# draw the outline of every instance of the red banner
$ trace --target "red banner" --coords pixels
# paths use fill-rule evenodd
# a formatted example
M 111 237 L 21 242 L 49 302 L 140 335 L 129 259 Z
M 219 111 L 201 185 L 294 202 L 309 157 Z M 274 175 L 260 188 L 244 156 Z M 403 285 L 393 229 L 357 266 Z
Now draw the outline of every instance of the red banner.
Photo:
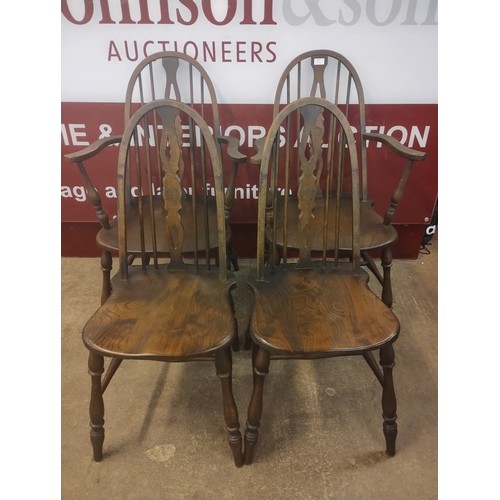
M 422 162 L 415 163 L 402 200 L 396 212 L 395 224 L 425 224 L 431 216 L 437 194 L 437 104 L 377 104 L 367 106 L 367 131 L 385 133 L 396 138 L 405 145 L 427 153 L 427 158 Z M 123 128 L 123 105 L 116 103 L 62 103 L 62 155 L 81 149 L 98 138 L 120 134 Z M 232 104 L 220 105 L 222 133 L 239 137 L 242 152 L 250 156 L 255 153 L 255 140 L 265 134 L 271 122 L 272 107 L 267 105 Z M 369 194 L 374 200 L 376 209 L 383 213 L 388 205 L 393 191 L 406 161 L 377 143 L 367 143 Z M 61 188 L 62 222 L 96 222 L 95 212 L 87 199 L 80 174 L 76 165 L 68 163 L 62 158 Z M 103 206 L 111 217 L 116 213 L 116 178 L 117 146 L 111 146 L 86 163 L 87 170 L 101 195 Z M 240 165 L 232 220 L 236 223 L 253 223 L 256 219 L 257 199 L 258 167 L 249 163 Z M 229 163 L 224 168 L 229 169 Z

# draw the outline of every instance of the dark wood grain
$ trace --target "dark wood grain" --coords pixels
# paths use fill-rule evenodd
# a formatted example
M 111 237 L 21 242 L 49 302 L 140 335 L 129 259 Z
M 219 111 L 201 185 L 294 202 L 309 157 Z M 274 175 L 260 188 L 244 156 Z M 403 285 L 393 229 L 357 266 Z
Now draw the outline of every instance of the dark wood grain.
M 229 297 L 230 282 L 219 281 L 218 270 L 197 273 L 189 270 L 169 273 L 166 265 L 153 272 L 144 272 L 140 266 L 132 266 L 127 280 L 113 279 L 113 292 L 107 301 L 89 321 L 83 332 L 83 339 L 88 348 L 108 356 L 118 356 L 124 358 L 150 358 L 170 360 L 200 356 L 205 356 L 230 343 L 234 334 L 234 325 L 233 314 Z
M 355 276 L 349 271 L 315 269 L 305 270 L 288 270 L 277 269 L 268 282 L 252 282 L 255 293 L 255 305 L 252 317 L 251 330 L 254 341 L 268 350 L 277 352 L 316 355 L 327 354 L 331 355 L 352 354 L 368 349 L 374 349 L 383 344 L 395 340 L 399 332 L 399 323 L 394 315 L 368 287 L 365 277 Z

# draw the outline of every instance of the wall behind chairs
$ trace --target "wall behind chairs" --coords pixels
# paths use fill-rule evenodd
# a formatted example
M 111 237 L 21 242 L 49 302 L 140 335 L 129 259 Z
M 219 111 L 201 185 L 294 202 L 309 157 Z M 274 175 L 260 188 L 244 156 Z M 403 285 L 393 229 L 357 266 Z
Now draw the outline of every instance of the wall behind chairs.
M 62 0 L 61 89 L 62 93 L 61 168 L 62 254 L 68 256 L 98 255 L 93 236 L 98 228 L 94 211 L 88 202 L 76 167 L 64 161 L 62 155 L 80 149 L 98 138 L 121 133 L 123 125 L 123 102 L 128 78 L 138 62 L 148 55 L 165 49 L 184 52 L 200 61 L 213 80 L 219 101 L 223 131 L 239 137 L 242 151 L 252 155 L 255 140 L 266 132 L 271 120 L 274 90 L 282 71 L 291 59 L 308 50 L 323 48 L 340 52 L 353 63 L 363 83 L 367 108 L 367 125 L 371 130 L 388 133 L 407 145 L 428 152 L 427 159 L 416 164 L 394 222 L 401 236 L 394 249 L 395 257 L 417 257 L 423 230 L 432 214 L 437 195 L 437 30 L 437 0 L 125 0 Z M 256 213 L 257 167 L 244 163 L 240 168 L 233 216 L 235 246 L 241 257 L 254 257 L 253 227 Z M 115 178 L 117 147 L 111 147 L 102 153 L 98 165 L 89 166 L 106 208 L 112 216 L 116 210 Z M 370 172 L 370 193 L 376 205 L 385 206 L 390 195 L 389 183 L 394 171 L 403 168 L 404 161 L 389 158 L 382 172 Z M 369 165 L 387 157 L 386 150 L 368 143 Z

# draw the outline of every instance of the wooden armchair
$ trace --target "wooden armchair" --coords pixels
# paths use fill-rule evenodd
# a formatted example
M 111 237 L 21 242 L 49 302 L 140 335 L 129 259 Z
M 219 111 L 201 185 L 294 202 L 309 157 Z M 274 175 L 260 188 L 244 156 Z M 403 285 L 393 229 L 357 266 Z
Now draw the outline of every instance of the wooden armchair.
M 306 97 L 292 102 L 276 115 L 263 145 L 259 183 L 257 260 L 256 277 L 251 283 L 255 298 L 249 329 L 253 344 L 253 393 L 249 404 L 245 438 L 245 464 L 252 463 L 260 426 L 264 393 L 264 378 L 269 373 L 270 359 L 314 359 L 339 356 L 363 356 L 382 386 L 383 429 L 388 455 L 394 455 L 397 430 L 396 417 L 396 400 L 392 375 L 394 360 L 393 342 L 398 338 L 400 325 L 392 310 L 368 288 L 368 273 L 361 268 L 362 200 L 359 178 L 359 160 L 351 127 L 345 116 L 335 104 L 320 98 Z M 275 259 L 271 253 L 280 245 L 281 259 Z M 381 370 L 372 355 L 376 350 L 380 353 Z M 341 192 L 350 194 L 342 199 Z
M 232 164 L 230 177 L 225 184 L 226 191 L 225 200 L 225 211 L 226 223 L 230 221 L 238 165 L 246 160 L 245 156 L 238 151 L 238 142 L 236 137 L 222 136 L 217 99 L 213 83 L 204 68 L 194 59 L 182 53 L 174 52 L 160 52 L 145 58 L 136 68 L 130 78 L 126 91 L 124 111 L 124 127 L 135 110 L 149 102 L 164 98 L 173 99 L 186 104 L 199 112 L 214 131 L 217 149 L 222 158 L 222 144 L 227 144 L 226 153 Z M 90 169 L 94 170 L 99 167 L 100 160 L 99 152 L 111 145 L 116 144 L 121 140 L 121 136 L 111 136 L 97 141 L 82 150 L 65 156 L 66 160 L 77 165 L 82 176 L 89 200 L 95 208 L 97 217 L 102 227 L 96 237 L 97 244 L 101 250 L 101 266 L 103 273 L 103 281 L 101 302 L 105 301 L 111 291 L 110 279 L 112 267 L 112 254 L 118 252 L 118 230 L 116 220 L 110 218 L 103 208 L 99 192 L 85 165 L 90 164 Z M 154 213 L 155 221 L 144 220 L 144 224 L 157 224 L 164 216 L 162 205 L 161 185 L 160 191 L 153 193 L 154 203 L 157 208 Z M 129 191 L 125 200 L 130 219 L 138 223 L 137 200 Z M 231 242 L 230 225 L 227 229 L 228 245 L 228 265 L 232 265 L 234 270 L 238 270 L 238 263 Z M 128 256 L 132 259 L 137 256 L 139 246 L 130 244 Z M 151 254 L 154 250 L 146 245 L 146 253 Z M 215 207 L 208 207 L 209 211 L 214 212 Z
M 425 153 L 406 147 L 394 138 L 384 134 L 366 132 L 366 118 L 364 94 L 360 78 L 353 65 L 342 55 L 330 50 L 314 50 L 303 53 L 291 61 L 284 70 L 277 85 L 273 108 L 273 118 L 283 106 L 301 97 L 314 96 L 326 99 L 339 106 L 349 121 L 359 134 L 356 144 L 358 158 L 360 165 L 360 191 L 361 195 L 360 216 L 360 244 L 362 263 L 370 269 L 382 286 L 382 298 L 385 304 L 392 307 L 393 297 L 390 272 L 392 264 L 392 246 L 398 237 L 397 232 L 392 223 L 397 207 L 401 199 L 414 162 L 424 160 Z M 393 186 L 391 199 L 386 207 L 375 207 L 369 195 L 368 176 L 375 176 L 380 169 L 374 164 L 368 165 L 366 146 L 367 141 L 374 141 L 387 147 L 387 155 L 396 154 L 403 160 L 399 181 Z M 340 228 L 340 250 L 350 250 L 350 236 Z M 298 217 L 297 197 L 290 197 L 288 204 L 289 217 Z M 340 192 L 341 200 L 339 208 L 344 212 L 344 204 L 348 214 L 350 202 L 348 193 Z M 285 243 L 278 235 L 275 244 L 278 250 L 275 258 L 280 258 L 280 250 Z M 382 273 L 379 269 L 372 256 L 373 252 L 380 253 Z M 293 225 L 288 232 L 288 244 L 291 245 L 295 237 Z M 262 160 L 260 151 L 250 161 L 258 164 Z M 317 224 L 321 225 L 322 211 L 317 214 Z M 284 209 L 278 199 L 277 213 Z M 258 149 L 262 148 L 263 139 L 256 144 Z M 313 242 L 314 249 L 318 250 L 322 247 Z M 335 204 L 330 204 L 332 211 Z
M 186 105 L 172 100 L 158 100 L 144 106 L 134 114 L 125 129 L 120 145 L 118 161 L 118 212 L 116 226 L 119 254 L 119 270 L 112 280 L 112 292 L 83 328 L 83 341 L 89 352 L 89 371 L 91 379 L 90 421 L 94 461 L 103 458 L 104 424 L 104 409 L 103 394 L 122 360 L 155 360 L 174 362 L 206 360 L 213 361 L 222 386 L 223 408 L 231 448 L 236 466 L 242 466 L 242 447 L 237 410 L 232 392 L 231 373 L 231 344 L 237 336 L 234 312 L 230 291 L 235 286 L 224 263 L 226 258 L 226 225 L 221 163 L 216 143 L 207 125 L 198 112 Z M 162 188 L 162 217 L 152 215 L 160 211 L 158 200 L 150 192 L 152 181 L 159 171 Z M 187 141 L 198 142 L 197 150 L 182 146 L 178 128 L 183 124 L 189 124 Z M 135 210 L 131 212 L 128 198 L 131 185 L 138 188 Z M 137 265 L 131 263 L 130 254 L 139 256 Z M 215 253 L 220 266 L 214 266 L 212 262 Z M 104 358 L 111 360 L 104 370 Z M 213 189 L 207 193 L 207 180 Z M 144 142 L 138 139 L 145 130 Z

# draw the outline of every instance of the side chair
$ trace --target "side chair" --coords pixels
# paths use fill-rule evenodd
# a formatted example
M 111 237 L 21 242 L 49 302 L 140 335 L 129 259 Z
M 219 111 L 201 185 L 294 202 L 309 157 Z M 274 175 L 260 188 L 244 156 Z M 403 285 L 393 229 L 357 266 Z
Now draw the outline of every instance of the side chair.
M 249 330 L 252 340 L 253 390 L 249 406 L 244 442 L 246 465 L 253 462 L 261 422 L 264 398 L 273 405 L 273 394 L 264 394 L 264 381 L 269 372 L 270 360 L 318 359 L 342 356 L 363 356 L 382 388 L 383 429 L 387 455 L 395 455 L 397 430 L 396 399 L 393 382 L 394 352 L 393 345 L 399 335 L 400 323 L 392 311 L 368 286 L 368 274 L 361 265 L 362 220 L 361 215 L 363 201 L 359 178 L 360 162 L 351 126 L 346 117 L 333 102 L 317 97 L 305 97 L 293 101 L 278 112 L 268 132 L 263 146 L 259 182 L 257 253 L 255 278 L 250 281 L 255 301 L 250 320 Z M 272 253 L 278 244 L 281 248 L 280 259 L 274 259 Z M 341 198 L 341 192 L 349 192 L 349 197 Z M 379 353 L 380 367 L 373 356 Z M 283 129 L 288 132 L 283 141 Z
M 226 226 L 222 168 L 216 140 L 204 119 L 192 107 L 174 100 L 156 100 L 139 108 L 128 122 L 120 142 L 117 167 L 118 211 L 115 227 L 117 239 L 119 266 L 117 274 L 112 278 L 110 294 L 83 328 L 83 343 L 89 351 L 88 365 L 91 381 L 90 404 L 90 436 L 95 462 L 103 459 L 104 425 L 104 393 L 123 360 L 177 362 L 213 361 L 222 389 L 222 407 L 234 463 L 238 467 L 243 464 L 241 434 L 239 430 L 238 414 L 232 391 L 232 360 L 231 345 L 237 337 L 237 326 L 231 294 L 236 282 L 226 267 Z M 154 197 L 151 188 L 153 178 L 162 185 L 162 197 Z M 130 187 L 135 187 L 138 194 L 132 212 L 129 203 Z M 182 139 L 178 134 L 180 125 L 188 125 Z M 207 192 L 207 180 L 214 189 Z M 138 258 L 130 260 L 132 254 Z

